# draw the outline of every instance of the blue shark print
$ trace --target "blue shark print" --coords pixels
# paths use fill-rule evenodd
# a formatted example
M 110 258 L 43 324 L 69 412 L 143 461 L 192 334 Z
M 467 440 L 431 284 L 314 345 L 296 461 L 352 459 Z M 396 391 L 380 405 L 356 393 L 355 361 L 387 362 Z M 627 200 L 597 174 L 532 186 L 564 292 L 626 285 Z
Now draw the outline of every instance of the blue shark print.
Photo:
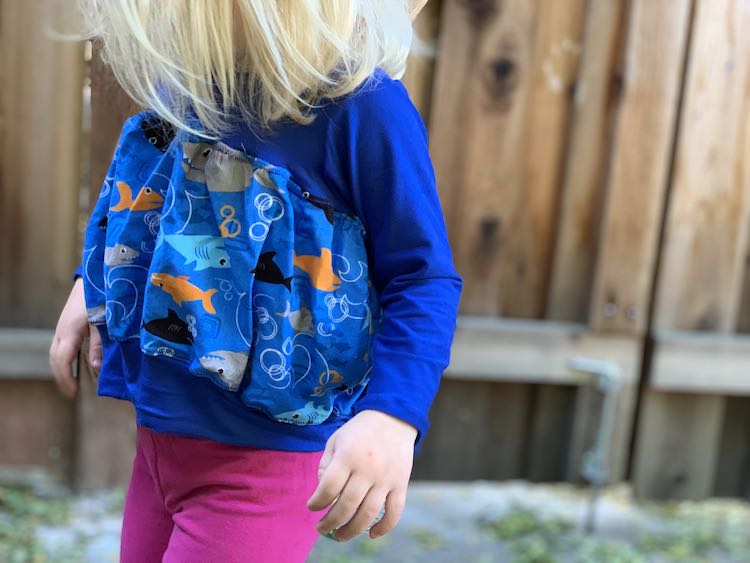
M 304 407 L 291 411 L 278 414 L 273 417 L 278 421 L 293 424 L 300 425 L 319 424 L 328 418 L 331 414 L 331 410 L 321 406 L 317 406 L 310 400 Z
M 195 264 L 194 269 L 198 271 L 204 270 L 208 268 L 231 268 L 229 256 L 224 246 L 224 239 L 216 236 L 171 234 L 164 236 L 164 240 L 181 255 L 186 259 L 185 265 Z

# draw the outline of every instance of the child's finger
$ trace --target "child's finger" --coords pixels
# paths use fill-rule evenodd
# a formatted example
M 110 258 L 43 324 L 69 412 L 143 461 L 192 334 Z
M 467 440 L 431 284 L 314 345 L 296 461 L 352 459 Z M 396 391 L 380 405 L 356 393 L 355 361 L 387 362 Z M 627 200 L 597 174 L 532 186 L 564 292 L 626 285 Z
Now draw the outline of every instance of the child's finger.
M 78 352 L 74 342 L 68 341 L 56 341 L 53 345 L 50 352 L 50 366 L 59 388 L 63 394 L 71 398 L 75 396 L 78 388 L 78 382 L 73 378 L 72 364 Z
M 385 503 L 385 511 L 381 520 L 370 529 L 370 537 L 373 539 L 384 535 L 394 528 L 400 519 L 405 506 L 406 496 L 405 491 L 393 491 L 387 495 Z
M 337 529 L 335 535 L 335 539 L 339 541 L 347 541 L 364 531 L 367 527 L 371 525 L 377 517 L 386 499 L 386 492 L 382 490 L 371 489 L 367 494 L 354 515 L 345 525 Z
M 372 484 L 369 480 L 352 475 L 341 492 L 340 496 L 333 506 L 323 519 L 319 522 L 317 528 L 320 533 L 325 534 L 349 522 L 354 516 L 371 488 Z
M 330 463 L 335 449 L 335 442 L 332 435 L 326 443 L 325 449 L 319 463 L 318 476 L 319 481 L 323 474 Z
M 317 511 L 322 510 L 330 505 L 342 491 L 348 480 L 350 475 L 349 468 L 333 461 L 325 469 L 321 476 L 317 487 L 313 494 L 307 501 L 307 505 L 310 510 Z
M 90 326 L 89 335 L 89 344 L 88 361 L 92 368 L 97 369 L 101 366 L 102 358 L 102 344 L 99 330 L 94 326 Z

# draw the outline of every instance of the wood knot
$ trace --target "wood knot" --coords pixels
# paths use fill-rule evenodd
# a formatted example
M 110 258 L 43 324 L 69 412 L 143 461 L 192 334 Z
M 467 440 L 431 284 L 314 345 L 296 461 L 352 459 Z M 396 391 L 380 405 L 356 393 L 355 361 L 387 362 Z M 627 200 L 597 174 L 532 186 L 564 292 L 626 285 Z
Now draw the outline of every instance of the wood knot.
M 510 106 L 512 96 L 520 81 L 520 71 L 517 59 L 516 49 L 509 43 L 502 44 L 499 53 L 485 67 L 483 73 L 483 82 L 492 104 L 496 109 L 505 110 Z
M 516 68 L 515 62 L 508 58 L 502 58 L 491 62 L 490 67 L 494 75 L 495 82 L 503 83 L 508 81 L 514 73 Z
M 497 0 L 459 0 L 459 5 L 463 7 L 468 13 L 468 18 L 472 27 L 478 30 L 484 27 L 497 13 L 499 9 Z
M 619 101 L 622 95 L 624 88 L 624 77 L 620 72 L 611 77 L 611 89 L 610 98 L 613 104 Z
M 476 242 L 476 246 L 472 249 L 472 270 L 479 279 L 486 279 L 497 266 L 498 261 L 490 258 L 499 256 L 502 246 L 501 242 L 502 222 L 500 218 L 496 216 L 485 216 L 480 219 L 478 223 L 478 238 Z
M 481 218 L 479 227 L 480 239 L 480 243 L 482 246 L 486 246 L 496 241 L 499 236 L 501 229 L 501 222 L 500 218 L 493 216 Z

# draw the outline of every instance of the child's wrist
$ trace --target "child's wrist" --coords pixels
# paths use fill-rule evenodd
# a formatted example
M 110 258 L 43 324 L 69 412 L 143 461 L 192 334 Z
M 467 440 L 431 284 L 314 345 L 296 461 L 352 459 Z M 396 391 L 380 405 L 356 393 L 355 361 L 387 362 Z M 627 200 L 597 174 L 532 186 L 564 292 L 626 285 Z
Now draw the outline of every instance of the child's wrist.
M 408 422 L 398 417 L 376 409 L 368 408 L 361 411 L 357 414 L 370 413 L 376 413 L 390 424 L 393 424 L 394 427 L 399 428 L 408 433 L 413 434 L 413 439 L 416 440 L 418 433 L 418 429 Z

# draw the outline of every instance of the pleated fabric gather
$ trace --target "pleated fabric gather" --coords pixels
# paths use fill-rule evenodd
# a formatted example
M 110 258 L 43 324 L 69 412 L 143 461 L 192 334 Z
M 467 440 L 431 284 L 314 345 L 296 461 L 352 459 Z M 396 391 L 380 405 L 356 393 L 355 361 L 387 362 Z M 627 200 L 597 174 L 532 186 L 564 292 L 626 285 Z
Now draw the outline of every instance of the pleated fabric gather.
M 289 171 L 215 141 L 176 131 L 149 112 L 141 112 L 126 122 L 97 204 L 86 229 L 83 262 L 84 290 L 90 323 L 105 325 L 111 340 L 139 339 L 142 353 L 185 364 L 187 386 L 193 376 L 206 377 L 229 393 L 239 393 L 244 403 L 281 422 L 301 425 L 322 423 L 335 411 L 346 414 L 367 385 L 372 363 L 371 346 L 383 315 L 369 271 L 364 227 L 359 217 L 340 210 L 295 182 Z

